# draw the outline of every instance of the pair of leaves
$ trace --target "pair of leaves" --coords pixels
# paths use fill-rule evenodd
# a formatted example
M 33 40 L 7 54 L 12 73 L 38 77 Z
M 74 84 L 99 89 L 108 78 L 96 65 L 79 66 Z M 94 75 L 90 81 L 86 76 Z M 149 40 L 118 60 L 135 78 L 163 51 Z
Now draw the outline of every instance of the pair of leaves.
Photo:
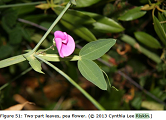
M 114 39 L 102 39 L 95 41 L 91 42 L 86 45 L 81 49 L 79 54 L 80 58 L 80 60 L 78 60 L 78 67 L 82 75 L 88 80 L 100 88 L 100 89 L 105 90 L 107 89 L 107 85 L 103 74 L 101 70 L 98 65 L 94 62 L 91 60 L 94 60 L 102 56 L 103 55 L 115 44 L 116 40 Z
M 120 17 L 119 16 L 119 20 L 125 21 L 129 21 L 137 19 L 145 15 L 146 13 L 146 11 L 141 11 L 141 7 L 136 7 L 132 9 L 127 11 L 125 14 Z
M 107 89 L 107 85 L 103 74 L 101 70 L 98 65 L 94 62 L 91 60 L 94 60 L 102 56 L 103 55 L 115 44 L 116 40 L 114 39 L 99 39 L 101 40 L 94 41 L 89 43 L 82 48 L 79 54 L 79 56 L 74 56 L 71 58 L 65 58 L 71 60 L 74 58 L 79 58 L 78 63 L 78 67 L 82 75 L 88 80 L 100 88 L 100 89 L 105 90 Z M 41 63 L 35 58 L 31 55 L 27 55 L 26 58 L 27 59 L 34 70 L 40 73 L 44 73 L 41 70 Z M 54 61 L 56 60 L 52 60 L 56 58 L 58 62 L 59 61 L 62 60 L 56 55 L 39 55 L 39 57 L 43 58 L 49 61 Z

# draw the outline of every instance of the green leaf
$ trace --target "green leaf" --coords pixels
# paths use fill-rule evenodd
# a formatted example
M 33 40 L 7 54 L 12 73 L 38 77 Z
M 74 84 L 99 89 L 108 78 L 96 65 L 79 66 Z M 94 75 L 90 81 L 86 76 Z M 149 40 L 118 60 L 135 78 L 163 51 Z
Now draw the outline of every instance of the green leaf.
M 104 33 L 111 33 L 109 32 L 114 33 L 120 32 L 124 30 L 123 28 L 118 28 L 114 26 L 112 26 L 98 22 L 96 22 L 91 25 L 95 26 L 92 28 L 95 30 L 97 30 Z
M 166 12 L 162 12 L 164 17 L 166 17 Z
M 11 7 L 10 9 L 6 9 L 2 14 L 3 14 L 2 21 L 2 26 L 8 34 L 9 33 L 10 33 L 12 28 L 13 28 L 16 23 L 17 17 L 17 11 L 12 9 Z
M 26 59 L 27 61 L 28 59 L 29 63 L 33 69 L 37 72 L 44 74 L 41 70 L 42 69 L 40 61 L 33 55 L 36 54 L 32 52 L 34 51 L 29 51 L 28 53 L 23 55 Z
M 164 13 L 162 13 L 158 12 L 158 17 L 160 22 L 162 22 L 166 21 L 166 16 L 165 18 Z M 166 23 L 161 23 L 161 24 L 164 29 L 165 32 L 166 30 Z
M 12 48 L 10 45 L 3 45 L 5 46 L 1 46 L 0 49 L 0 59 L 6 58 L 7 57 L 11 54 L 13 49 Z
M 42 67 L 41 69 L 41 63 L 35 58 L 31 58 L 33 59 L 29 59 L 29 63 L 33 69 L 37 72 L 44 74 L 45 73 L 41 71 Z
M 2 68 L 15 64 L 22 62 L 26 60 L 23 56 L 24 55 L 20 55 L 12 57 L 11 57 L 0 61 L 0 68 Z
M 99 39 L 99 40 L 91 42 L 85 45 L 80 51 L 79 56 L 81 56 L 81 58 L 84 58 L 93 60 L 98 58 L 105 54 L 116 42 L 116 40 L 114 39 Z
M 31 38 L 30 34 L 28 30 L 24 28 L 21 28 L 21 30 L 23 38 L 24 38 L 29 42 L 31 42 Z
M 63 19 L 73 24 L 81 25 L 84 24 L 91 24 L 95 22 L 96 21 L 87 15 L 82 13 L 82 12 L 74 10 L 68 9 L 66 13 L 63 15 L 62 19 Z M 65 7 L 57 7 L 54 9 L 55 13 L 59 15 L 64 8 Z
M 97 21 L 91 24 L 95 27 L 93 29 L 97 30 L 104 33 L 109 33 L 107 32 L 115 33 L 123 31 L 124 29 L 122 26 L 112 19 L 111 19 L 107 17 L 102 16 L 98 14 L 89 12 L 81 12 L 88 15 L 94 19 L 95 20 Z
M 154 28 L 157 34 L 164 45 L 166 46 L 166 34 L 158 19 L 154 16 L 153 19 L 154 24 Z
M 142 101 L 141 107 L 143 107 L 150 110 L 164 110 L 164 105 L 151 101 Z
M 15 27 L 14 29 L 10 31 L 9 36 L 9 43 L 14 44 L 19 44 L 22 40 L 22 32 L 20 27 Z
M 61 19 L 61 21 L 60 21 L 66 28 L 70 30 L 83 39 L 87 41 L 95 41 L 96 39 L 96 38 L 92 33 L 91 31 L 90 31 L 85 27 L 81 25 L 76 25 L 69 22 L 65 20 Z
M 157 39 L 156 39 L 150 35 L 144 32 L 135 32 L 134 34 L 138 41 L 147 46 L 152 48 L 159 49 L 157 48 L 162 48 L 160 44 Z
M 160 57 L 156 54 L 153 52 L 152 52 L 138 44 L 135 39 L 127 35 L 123 35 L 121 38 L 121 40 L 129 44 L 136 49 L 141 52 L 148 57 L 157 63 L 160 63 L 161 61 Z
M 134 98 L 134 99 L 131 104 L 133 104 L 131 105 L 137 109 L 140 109 L 141 107 L 142 98 L 141 97 L 138 97 Z
M 5 18 L 3 16 L 2 19 L 1 23 L 4 30 L 8 33 L 12 32 L 11 31 L 11 28 L 9 26 L 6 22 Z
M 76 7 L 87 7 L 92 5 L 102 0 L 76 0 L 76 5 L 77 3 Z
M 8 9 L 2 14 L 4 14 L 3 18 L 4 18 L 6 25 L 10 26 L 8 27 L 12 27 L 16 24 L 17 16 L 17 11 L 12 9 Z
M 82 59 L 78 61 L 78 68 L 82 75 L 88 80 L 94 84 L 98 87 L 103 90 L 107 90 L 107 85 L 104 77 L 102 72 L 96 63 L 90 60 L 86 59 Z
M 146 13 L 146 11 L 141 11 L 141 7 L 136 7 L 132 9 L 127 11 L 125 14 L 120 17 L 119 16 L 119 20 L 125 21 L 129 21 L 137 19 L 145 15 Z

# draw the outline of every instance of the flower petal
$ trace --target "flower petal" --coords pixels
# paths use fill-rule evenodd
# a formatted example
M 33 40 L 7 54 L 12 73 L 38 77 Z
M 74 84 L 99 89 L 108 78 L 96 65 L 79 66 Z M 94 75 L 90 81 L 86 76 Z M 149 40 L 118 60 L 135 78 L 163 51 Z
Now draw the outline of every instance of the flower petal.
M 70 55 L 74 52 L 75 48 L 75 42 L 73 38 L 69 35 L 67 35 L 68 43 L 66 44 L 62 44 L 61 51 L 61 53 L 64 55 L 62 56 L 66 56 L 65 57 Z
M 55 31 L 54 33 L 54 37 L 57 38 L 62 38 L 60 39 L 64 40 L 66 39 L 66 35 L 61 31 Z
M 63 43 L 67 44 L 68 42 L 68 37 L 67 39 L 68 34 L 65 32 L 63 32 L 66 37 L 66 38 L 62 40 L 62 44 Z
M 64 56 L 62 52 L 61 53 L 62 46 L 62 42 L 61 38 L 55 38 L 56 46 L 60 56 L 61 57 L 63 58 Z

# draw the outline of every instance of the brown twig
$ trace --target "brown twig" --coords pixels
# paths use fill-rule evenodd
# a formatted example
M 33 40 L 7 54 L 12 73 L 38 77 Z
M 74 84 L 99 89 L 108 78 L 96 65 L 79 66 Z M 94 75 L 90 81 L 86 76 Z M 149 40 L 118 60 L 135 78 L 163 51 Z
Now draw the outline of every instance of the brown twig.
M 48 29 L 35 23 L 31 22 L 30 21 L 19 18 L 18 17 L 18 21 L 24 23 L 31 25 L 42 30 L 47 31 Z M 52 34 L 54 33 L 52 32 L 51 32 Z

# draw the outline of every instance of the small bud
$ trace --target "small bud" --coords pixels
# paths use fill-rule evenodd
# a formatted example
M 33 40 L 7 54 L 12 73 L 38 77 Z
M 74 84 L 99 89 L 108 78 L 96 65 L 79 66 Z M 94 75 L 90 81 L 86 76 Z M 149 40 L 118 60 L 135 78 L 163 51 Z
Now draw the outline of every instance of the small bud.
M 51 7 L 47 4 L 42 4 L 35 6 L 37 8 L 45 10 L 45 9 L 49 9 Z

